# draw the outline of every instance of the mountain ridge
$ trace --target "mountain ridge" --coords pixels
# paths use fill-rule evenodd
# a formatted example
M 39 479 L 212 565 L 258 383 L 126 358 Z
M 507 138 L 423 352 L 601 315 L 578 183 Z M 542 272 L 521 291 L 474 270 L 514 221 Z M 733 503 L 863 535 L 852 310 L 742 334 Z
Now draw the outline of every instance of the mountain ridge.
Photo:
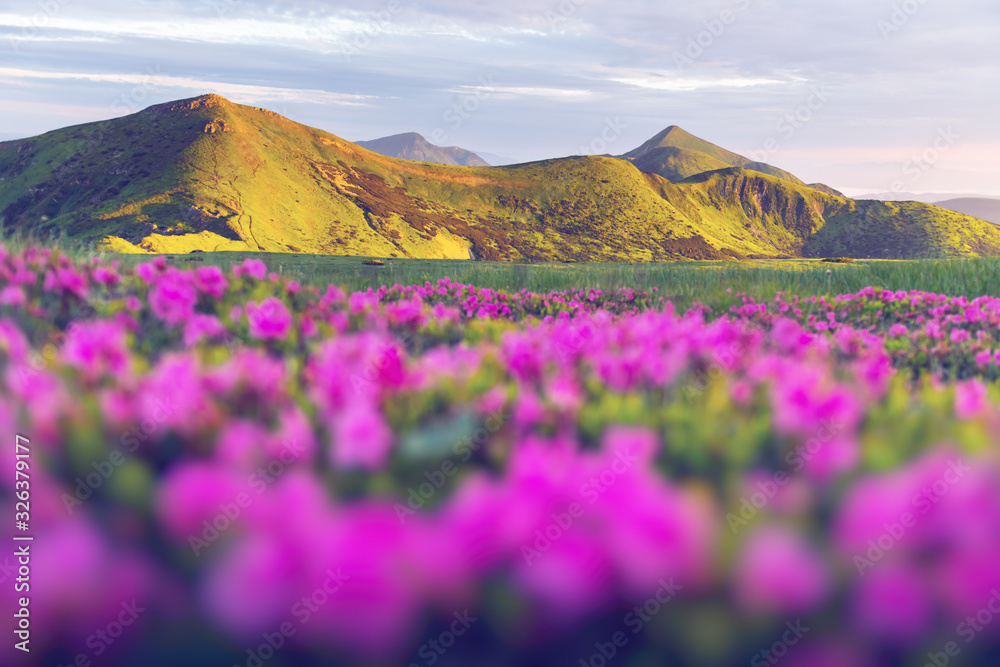
M 0 143 L 0 228 L 6 233 L 17 231 L 38 236 L 64 235 L 120 251 L 149 252 L 240 250 L 391 257 L 468 258 L 508 261 L 649 261 L 847 254 L 882 257 L 961 256 L 1000 253 L 1000 230 L 986 222 L 928 205 L 860 202 L 754 170 L 731 166 L 699 173 L 677 183 L 640 169 L 630 161 L 611 157 L 567 157 L 501 167 L 466 167 L 417 162 L 384 156 L 324 131 L 302 125 L 269 111 L 209 95 L 161 104 L 121 118 L 59 129 L 33 138 Z

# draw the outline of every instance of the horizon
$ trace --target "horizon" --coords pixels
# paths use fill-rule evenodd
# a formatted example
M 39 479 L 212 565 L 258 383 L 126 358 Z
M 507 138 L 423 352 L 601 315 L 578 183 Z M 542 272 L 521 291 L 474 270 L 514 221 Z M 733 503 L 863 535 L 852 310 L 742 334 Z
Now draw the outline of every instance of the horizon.
M 652 8 L 636 0 L 611 6 L 594 0 L 565 0 L 540 6 L 518 2 L 472 9 L 450 0 L 365 2 L 360 10 L 298 2 L 267 5 L 239 0 L 134 4 L 123 10 L 101 1 L 83 6 L 57 1 L 0 9 L 0 49 L 8 55 L 0 72 L 7 93 L 0 114 L 0 140 L 26 138 L 64 127 L 133 113 L 156 104 L 214 92 L 240 104 L 262 107 L 354 142 L 416 131 L 431 142 L 525 162 L 577 154 L 624 154 L 672 124 L 731 151 L 786 169 L 808 182 L 823 182 L 851 196 L 882 193 L 1000 196 L 1000 133 L 990 112 L 1000 94 L 983 83 L 1000 74 L 1000 61 L 989 41 L 1000 20 L 984 0 L 964 0 L 946 5 L 923 1 L 863 3 L 857 0 L 834 7 L 796 7 L 788 0 L 766 3 L 738 0 Z

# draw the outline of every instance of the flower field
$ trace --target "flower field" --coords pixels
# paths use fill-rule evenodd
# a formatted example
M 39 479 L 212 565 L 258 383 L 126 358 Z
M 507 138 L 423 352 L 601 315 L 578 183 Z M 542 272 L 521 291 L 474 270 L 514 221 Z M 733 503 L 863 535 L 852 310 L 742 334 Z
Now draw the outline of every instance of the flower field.
M 502 292 L 444 280 L 351 293 L 298 285 L 250 259 L 226 272 L 211 265 L 185 271 L 158 259 L 131 268 L 32 248 L 0 254 L 0 432 L 9 442 L 0 458 L 0 487 L 10 514 L 9 532 L 34 539 L 8 542 L 2 587 L 7 630 L 2 664 L 111 665 L 730 665 L 844 666 L 997 664 L 1000 640 L 1000 298 L 863 289 L 855 294 L 802 298 L 784 293 L 765 303 L 736 295 L 732 308 L 698 304 L 682 313 L 655 291 Z M 30 654 L 15 646 L 30 635 Z

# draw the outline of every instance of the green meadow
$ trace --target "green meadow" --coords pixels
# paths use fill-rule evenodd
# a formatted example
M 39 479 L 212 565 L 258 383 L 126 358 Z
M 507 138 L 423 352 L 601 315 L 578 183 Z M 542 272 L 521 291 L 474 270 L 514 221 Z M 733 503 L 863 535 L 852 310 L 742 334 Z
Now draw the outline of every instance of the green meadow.
M 352 291 L 388 285 L 421 283 L 447 277 L 454 281 L 500 290 L 546 292 L 583 288 L 652 290 L 668 296 L 681 308 L 696 302 L 719 304 L 732 302 L 736 294 L 745 293 L 759 300 L 769 299 L 780 291 L 803 296 L 852 293 L 870 285 L 893 290 L 917 290 L 973 297 L 1000 293 L 1000 258 L 912 260 L 855 260 L 843 263 L 807 259 L 641 263 L 516 263 L 421 259 L 383 259 L 384 266 L 368 266 L 361 262 L 371 258 L 273 253 L 225 252 L 166 256 L 180 268 L 212 264 L 226 268 L 250 258 L 263 260 L 269 269 L 308 285 L 336 284 Z M 152 259 L 149 255 L 119 255 L 122 263 L 135 264 Z

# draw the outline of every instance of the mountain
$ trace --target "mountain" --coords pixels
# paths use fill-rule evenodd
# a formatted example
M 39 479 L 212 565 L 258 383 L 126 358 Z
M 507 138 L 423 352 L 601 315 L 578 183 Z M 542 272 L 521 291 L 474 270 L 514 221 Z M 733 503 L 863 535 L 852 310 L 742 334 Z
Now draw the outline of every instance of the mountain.
M 915 201 L 932 204 L 953 199 L 966 199 L 971 198 L 1000 200 L 1000 197 L 976 194 L 944 193 L 928 193 L 894 192 L 890 191 L 888 192 L 871 193 L 855 196 L 854 198 L 860 200 L 899 201 Z
M 475 153 L 492 166 L 503 166 L 522 163 L 522 161 L 514 158 L 502 156 L 493 153 L 480 151 L 475 151 Z
M 958 198 L 937 202 L 936 206 L 975 217 L 996 224 L 1000 224 L 1000 199 L 984 198 Z
M 411 132 L 399 134 L 370 141 L 360 141 L 355 143 L 369 150 L 386 156 L 416 161 L 450 165 L 481 167 L 491 166 L 485 160 L 475 153 L 456 147 L 442 147 L 432 144 L 419 134 Z
M 239 250 L 387 257 L 472 258 L 493 260 L 644 261 L 648 260 L 841 255 L 889 257 L 1000 255 L 1000 228 L 974 218 L 920 203 L 858 202 L 757 171 L 731 167 L 699 173 L 678 183 L 640 170 L 629 161 L 607 157 L 570 157 L 495 168 L 442 165 L 386 157 L 328 133 L 302 125 L 267 110 L 235 104 L 215 94 L 155 106 L 117 119 L 64 128 L 37 137 L 0 143 L 0 231 L 45 236 L 62 235 L 121 251 L 168 252 Z
M 802 181 L 788 172 L 761 162 L 756 162 L 703 140 L 690 134 L 677 126 L 670 126 L 637 148 L 621 156 L 634 164 L 642 171 L 659 175 L 673 182 L 678 182 L 700 173 L 731 167 L 737 167 L 763 173 L 787 180 L 796 184 L 803 185 Z

